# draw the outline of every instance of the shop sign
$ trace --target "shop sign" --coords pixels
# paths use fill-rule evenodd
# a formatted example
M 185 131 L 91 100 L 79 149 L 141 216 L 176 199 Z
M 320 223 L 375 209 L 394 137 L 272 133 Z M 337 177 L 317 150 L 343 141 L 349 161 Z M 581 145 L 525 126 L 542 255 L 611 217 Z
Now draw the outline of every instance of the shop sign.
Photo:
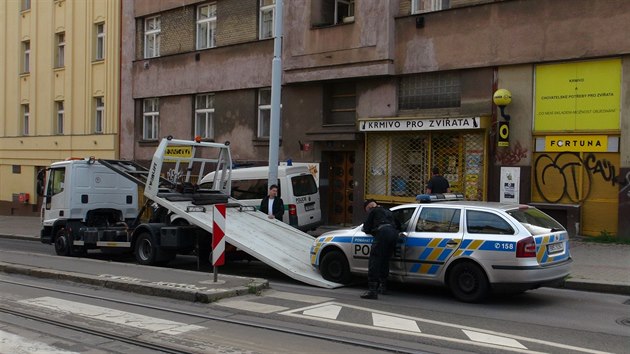
M 442 118 L 420 119 L 386 119 L 388 118 L 379 119 L 359 120 L 359 131 L 415 131 L 438 130 L 480 129 L 480 117 L 466 117 L 464 118 Z
M 545 136 L 545 151 L 556 152 L 608 152 L 608 135 L 561 135 L 559 136 Z
M 536 65 L 535 92 L 535 108 L 534 131 L 567 131 L 618 130 L 620 126 L 621 59 L 609 59 L 582 62 Z
M 499 122 L 498 125 L 498 146 L 501 147 L 505 147 L 509 146 L 509 122 Z

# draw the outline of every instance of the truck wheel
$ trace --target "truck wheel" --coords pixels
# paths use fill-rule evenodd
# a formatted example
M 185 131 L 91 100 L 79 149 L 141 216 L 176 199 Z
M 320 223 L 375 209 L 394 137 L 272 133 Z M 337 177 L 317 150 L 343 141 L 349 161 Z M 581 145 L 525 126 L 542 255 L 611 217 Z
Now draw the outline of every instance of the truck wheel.
M 477 302 L 481 301 L 487 297 L 490 290 L 490 286 L 485 272 L 475 263 L 466 261 L 454 265 L 448 278 L 448 286 L 455 298 L 464 302 Z
M 136 241 L 135 246 L 135 256 L 138 263 L 142 265 L 151 265 L 155 264 L 157 253 L 157 249 L 150 234 L 145 232 L 139 235 Z
M 320 265 L 320 271 L 324 279 L 337 283 L 346 284 L 350 282 L 351 278 L 348 262 L 342 251 L 334 250 L 325 254 Z
M 70 256 L 72 247 L 70 238 L 68 234 L 65 229 L 60 229 L 57 233 L 54 244 L 55 251 L 57 255 L 62 256 Z

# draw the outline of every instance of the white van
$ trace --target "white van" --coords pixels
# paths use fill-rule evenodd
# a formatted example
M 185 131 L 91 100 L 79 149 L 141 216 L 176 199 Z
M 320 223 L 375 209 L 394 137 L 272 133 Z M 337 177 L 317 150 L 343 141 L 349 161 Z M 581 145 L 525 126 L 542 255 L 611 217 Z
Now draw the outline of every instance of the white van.
M 279 194 L 284 203 L 285 211 L 283 218 L 284 222 L 301 230 L 305 231 L 313 229 L 321 224 L 321 217 L 320 198 L 317 183 L 307 166 L 300 165 L 298 166 L 278 166 Z M 253 167 L 233 169 L 231 175 L 231 197 L 237 199 L 242 205 L 254 206 L 259 209 L 261 201 L 268 193 L 268 166 Z M 203 189 L 211 188 L 214 175 L 214 171 L 202 178 L 198 186 Z

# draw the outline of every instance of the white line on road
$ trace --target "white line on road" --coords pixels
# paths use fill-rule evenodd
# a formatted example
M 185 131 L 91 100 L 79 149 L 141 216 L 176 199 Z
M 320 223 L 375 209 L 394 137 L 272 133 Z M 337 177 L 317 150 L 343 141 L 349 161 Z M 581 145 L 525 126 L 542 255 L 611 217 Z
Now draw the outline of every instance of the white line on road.
M 274 305 L 252 302 L 244 300 L 230 300 L 226 301 L 221 301 L 216 303 L 216 305 L 231 308 L 253 312 L 266 314 L 271 313 L 287 310 L 287 307 L 278 306 Z
M 176 322 L 148 316 L 131 313 L 108 308 L 80 303 L 51 297 L 41 297 L 39 298 L 28 299 L 17 301 L 24 304 L 45 308 L 60 312 L 103 321 L 150 331 L 173 335 L 184 333 L 190 331 L 204 329 L 204 327 Z
M 479 342 L 487 343 L 491 343 L 499 345 L 513 347 L 517 348 L 528 349 L 517 341 L 513 339 L 484 333 L 474 332 L 476 331 L 462 330 L 471 340 Z
M 343 306 L 335 305 L 329 305 L 325 306 L 319 307 L 304 311 L 304 315 L 324 318 L 331 319 L 336 319 L 338 316 Z
M 378 327 L 382 327 L 401 330 L 404 331 L 415 332 L 419 333 L 421 332 L 418 327 L 417 322 L 409 319 L 402 318 L 395 316 L 386 315 L 377 313 L 372 313 L 373 324 Z
M 263 293 L 263 297 L 272 297 L 280 299 L 295 301 L 300 302 L 313 303 L 313 304 L 317 303 L 321 303 L 333 300 L 332 298 L 309 295 L 297 294 L 298 293 L 285 292 L 273 290 L 268 290 Z
M 29 339 L 10 333 L 0 330 L 0 349 L 2 353 L 23 354 L 79 354 L 76 352 L 62 350 L 41 342 Z

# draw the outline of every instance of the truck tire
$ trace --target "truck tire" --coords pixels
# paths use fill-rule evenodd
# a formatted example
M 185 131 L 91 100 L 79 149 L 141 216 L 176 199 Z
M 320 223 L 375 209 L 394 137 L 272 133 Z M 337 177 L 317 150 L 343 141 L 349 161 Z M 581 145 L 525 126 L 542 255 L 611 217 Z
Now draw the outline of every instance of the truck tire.
M 72 248 L 70 238 L 68 234 L 65 229 L 60 229 L 57 233 L 56 238 L 55 236 L 54 246 L 56 254 L 60 256 L 70 256 Z
M 334 282 L 344 284 L 348 284 L 351 279 L 351 275 L 348 262 L 343 252 L 339 250 L 334 250 L 325 254 L 321 261 L 320 267 L 320 271 L 324 279 Z
M 144 232 L 139 235 L 135 243 L 135 247 L 134 251 L 135 257 L 138 263 L 142 265 L 153 265 L 156 263 L 156 259 L 158 250 L 152 237 L 148 232 Z

